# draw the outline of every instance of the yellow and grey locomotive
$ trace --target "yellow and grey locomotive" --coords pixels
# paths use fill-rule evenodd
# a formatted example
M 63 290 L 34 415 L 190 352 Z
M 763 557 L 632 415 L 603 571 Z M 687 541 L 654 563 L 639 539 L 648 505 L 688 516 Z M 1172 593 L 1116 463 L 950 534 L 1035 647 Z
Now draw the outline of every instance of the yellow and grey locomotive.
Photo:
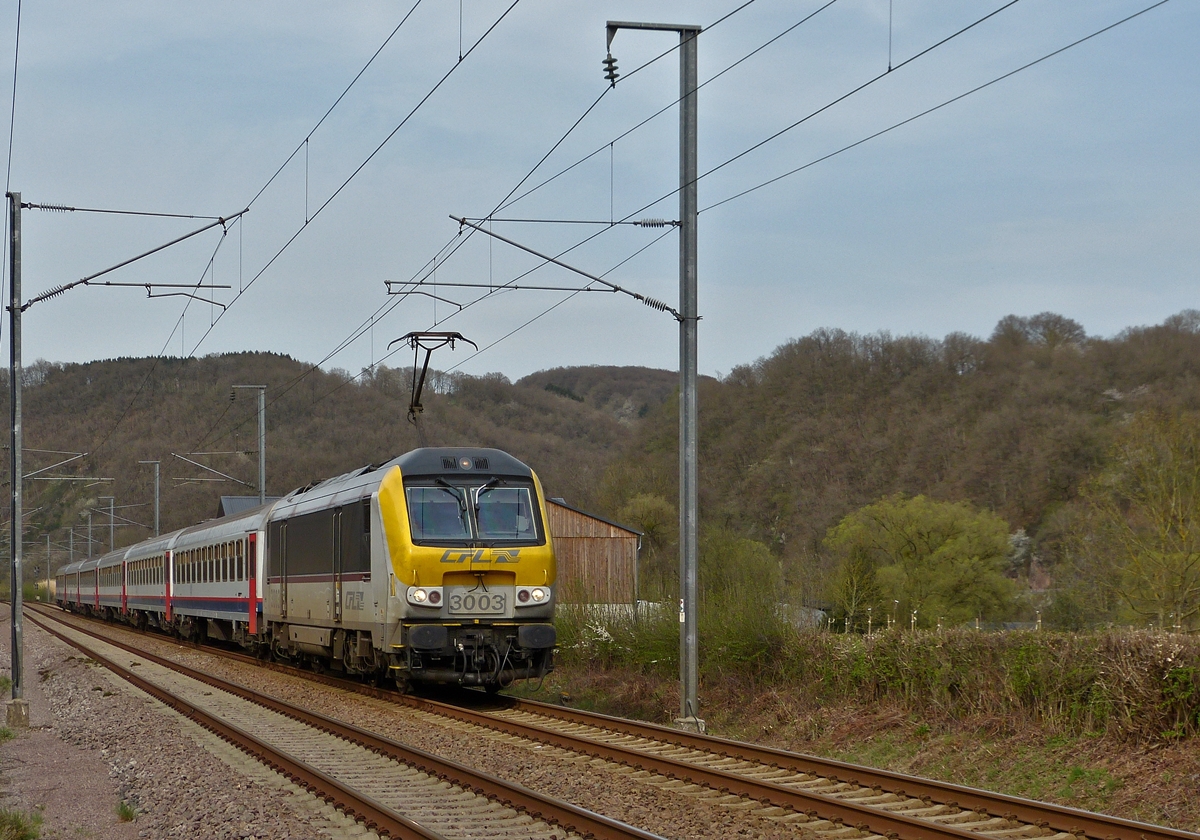
M 214 638 L 273 653 L 277 658 L 398 682 L 438 682 L 499 688 L 517 679 L 544 676 L 552 667 L 556 565 L 540 483 L 531 468 L 498 449 L 426 448 L 297 490 L 256 509 L 178 531 L 59 570 L 58 602 L 64 607 L 171 631 L 187 638 Z

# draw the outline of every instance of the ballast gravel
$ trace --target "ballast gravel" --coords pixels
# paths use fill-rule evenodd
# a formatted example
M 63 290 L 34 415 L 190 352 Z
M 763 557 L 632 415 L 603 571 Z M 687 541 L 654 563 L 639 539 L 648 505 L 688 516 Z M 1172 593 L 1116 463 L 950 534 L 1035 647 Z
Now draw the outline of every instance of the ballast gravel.
M 35 680 L 48 703 L 48 720 L 41 722 L 53 735 L 107 769 L 108 778 L 99 780 L 110 786 L 110 824 L 128 834 L 94 831 L 91 836 L 122 838 L 230 838 L 236 840 L 363 837 L 375 836 L 195 725 L 191 724 L 27 622 L 25 638 L 27 689 Z M 402 742 L 669 838 L 744 838 L 778 840 L 814 837 L 797 823 L 771 820 L 752 814 L 754 803 L 719 797 L 712 791 L 678 790 L 598 760 L 587 759 L 426 715 L 414 710 L 314 683 L 301 673 L 293 676 L 217 658 L 163 637 L 141 636 L 136 643 L 155 653 Z M 28 735 L 0 746 L 0 796 L 29 810 L 38 798 L 9 777 L 9 757 Z M 66 818 L 60 834 L 56 817 L 48 807 L 43 837 L 79 837 Z M 134 823 L 115 823 L 115 808 L 121 799 L 132 803 L 139 813 Z
M 318 838 L 374 837 L 307 793 L 123 681 L 73 649 L 25 621 L 24 626 L 24 695 L 30 704 L 30 730 L 0 745 L 0 805 L 42 817 L 41 838 L 104 838 L 108 840 L 207 838 L 214 840 L 308 840 Z M 11 669 L 8 634 L 4 634 L 0 663 L 6 673 Z M 116 812 L 122 802 L 133 808 L 134 820 L 123 823 Z

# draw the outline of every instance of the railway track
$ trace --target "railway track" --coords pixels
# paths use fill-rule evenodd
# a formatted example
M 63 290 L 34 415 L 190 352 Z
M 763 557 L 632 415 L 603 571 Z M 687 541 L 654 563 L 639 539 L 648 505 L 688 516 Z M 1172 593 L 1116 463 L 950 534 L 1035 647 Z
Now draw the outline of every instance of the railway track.
M 37 610 L 32 621 L 159 700 L 252 755 L 378 833 L 405 840 L 455 840 L 459 838 L 544 838 L 548 840 L 662 840 L 653 834 L 486 775 L 334 719 L 295 706 L 110 639 L 102 639 L 89 630 L 54 621 L 52 616 Z
M 459 728 L 486 729 L 515 744 L 591 757 L 644 782 L 732 804 L 735 798 L 758 816 L 795 823 L 806 831 L 842 837 L 875 836 L 902 838 L 1047 838 L 1051 840 L 1200 840 L 1196 834 L 915 777 L 556 706 L 506 698 L 477 709 L 379 690 L 341 679 L 305 673 L 307 677 L 411 707 L 435 721 L 453 720 Z M 219 655 L 248 661 L 244 655 L 217 650 Z
M 787 788 L 816 798 L 811 808 L 825 814 L 816 801 L 824 799 L 954 827 L 976 836 L 1014 837 L 1089 838 L 1093 840 L 1200 840 L 1198 834 L 952 784 L 739 742 L 530 701 L 514 700 L 508 709 L 484 713 L 505 731 L 528 738 L 528 731 L 554 732 L 618 750 L 614 756 L 633 751 L 717 772 L 767 781 L 773 787 Z M 462 711 L 452 706 L 451 714 L 464 717 Z M 699 773 L 689 779 L 701 784 Z M 745 794 L 760 798 L 752 788 Z M 867 817 L 866 824 L 878 825 Z

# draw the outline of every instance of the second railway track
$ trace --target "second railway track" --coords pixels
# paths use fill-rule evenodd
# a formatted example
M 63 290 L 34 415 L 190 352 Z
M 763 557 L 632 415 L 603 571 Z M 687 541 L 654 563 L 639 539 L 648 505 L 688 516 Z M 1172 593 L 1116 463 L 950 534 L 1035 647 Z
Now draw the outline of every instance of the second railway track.
M 518 746 L 584 756 L 647 784 L 674 789 L 775 821 L 784 821 L 810 834 L 839 837 L 956 838 L 1046 838 L 1050 840 L 1200 840 L 1200 835 L 909 776 L 560 707 L 503 698 L 480 709 L 387 692 L 333 678 L 304 673 L 308 677 L 412 707 L 432 722 L 452 720 L 455 726 L 477 737 L 482 730 Z M 218 652 L 245 661 L 245 656 Z

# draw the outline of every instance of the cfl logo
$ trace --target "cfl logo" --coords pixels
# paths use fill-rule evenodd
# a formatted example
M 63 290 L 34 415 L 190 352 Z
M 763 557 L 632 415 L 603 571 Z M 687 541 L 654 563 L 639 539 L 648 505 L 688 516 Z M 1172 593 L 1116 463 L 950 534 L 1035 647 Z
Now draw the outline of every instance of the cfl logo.
M 440 562 L 444 564 L 472 563 L 489 562 L 498 564 L 509 563 L 518 563 L 520 549 L 491 549 L 465 550 L 447 549 L 442 556 Z M 490 557 L 484 557 L 490 553 Z

